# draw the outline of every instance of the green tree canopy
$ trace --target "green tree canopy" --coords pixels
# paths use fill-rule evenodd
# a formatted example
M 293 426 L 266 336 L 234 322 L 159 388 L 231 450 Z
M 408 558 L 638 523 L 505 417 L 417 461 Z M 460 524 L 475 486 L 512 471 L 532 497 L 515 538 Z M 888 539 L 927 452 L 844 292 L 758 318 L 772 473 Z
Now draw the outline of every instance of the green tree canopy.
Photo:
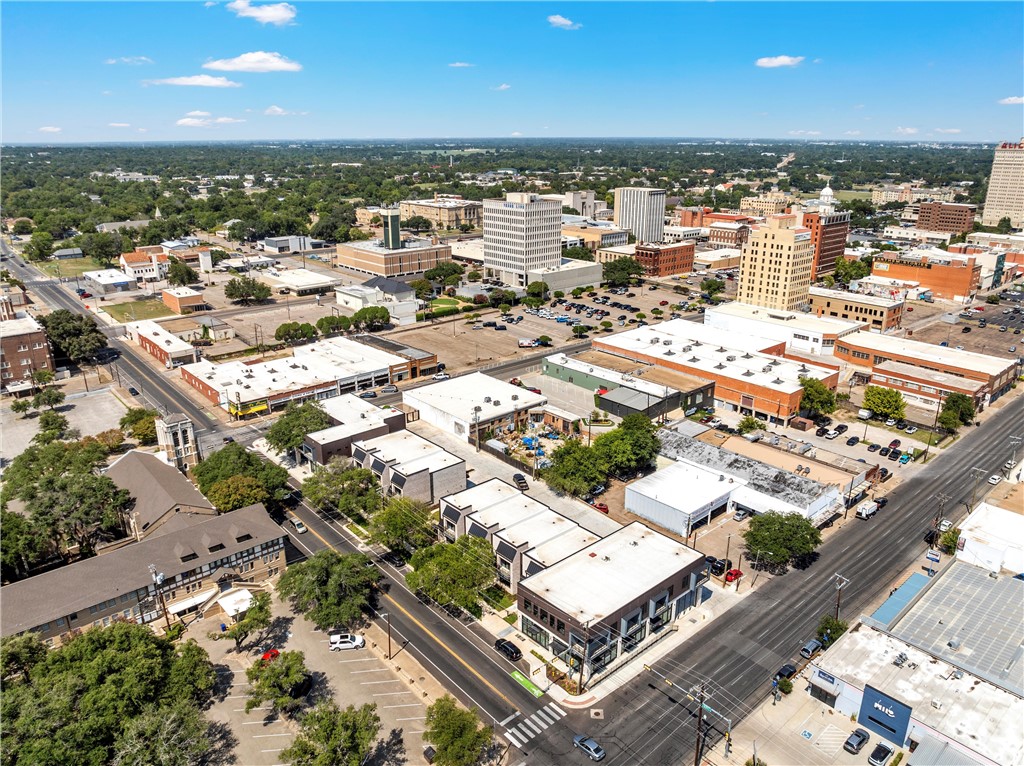
M 369 469 L 351 466 L 347 461 L 335 457 L 324 467 L 316 471 L 303 482 L 302 489 L 303 495 L 309 503 L 321 510 L 336 512 L 357 520 L 369 517 L 380 507 L 380 497 L 378 493 L 378 484 L 374 475 Z
M 189 717 L 180 706 L 196 709 L 208 703 L 217 677 L 204 650 L 192 641 L 179 646 L 154 634 L 147 626 L 117 621 L 108 627 L 90 629 L 58 648 L 43 654 L 20 649 L 23 665 L 28 663 L 28 678 L 22 667 L 6 681 L 3 704 L 4 722 L 4 761 L 14 764 L 60 764 L 70 766 L 89 766 L 114 762 L 120 752 L 125 764 L 192 764 L 208 748 L 202 733 L 202 718 L 191 717 L 192 725 L 179 727 L 190 732 L 177 740 L 188 760 L 159 761 L 133 758 L 140 728 L 145 729 L 160 718 L 181 720 Z M 162 743 L 150 743 L 155 749 Z
M 32 406 L 37 409 L 45 407 L 52 409 L 64 403 L 66 397 L 64 393 L 61 389 L 54 387 L 46 387 L 37 392 L 33 397 L 32 402 Z
M 317 330 L 324 336 L 342 332 L 347 332 L 351 326 L 351 321 L 349 317 L 340 315 L 335 315 L 331 314 L 323 317 L 317 320 L 316 325 Z
M 417 279 L 409 282 L 408 286 L 414 290 L 417 299 L 424 301 L 428 300 L 433 296 L 434 290 L 434 286 L 428 279 Z
M 312 341 L 317 335 L 317 329 L 309 323 L 287 322 L 280 325 L 275 332 L 275 340 L 282 341 L 291 344 Z
M 37 230 L 32 235 L 30 241 L 24 248 L 24 254 L 27 259 L 33 261 L 42 261 L 48 259 L 52 256 L 54 248 L 54 239 L 53 235 L 45 231 Z
M 869 385 L 865 388 L 863 402 L 863 406 L 878 415 L 902 420 L 905 414 L 906 403 L 901 392 L 897 390 L 878 386 Z
M 269 496 L 276 498 L 284 493 L 284 489 L 287 485 L 288 474 L 286 470 L 250 452 L 237 442 L 226 445 L 203 460 L 193 469 L 193 476 L 203 494 L 208 494 L 212 486 L 218 482 L 239 475 L 248 476 L 257 479 L 265 488 Z
M 370 534 L 373 542 L 384 545 L 391 549 L 403 550 L 424 547 L 434 542 L 436 536 L 433 528 L 431 511 L 428 504 L 408 498 L 397 496 L 389 499 L 383 508 L 374 514 L 370 522 Z
M 319 551 L 307 560 L 289 566 L 279 579 L 278 592 L 281 599 L 289 602 L 294 609 L 304 614 L 321 630 L 352 627 L 362 621 L 365 610 L 370 606 L 373 590 L 381 576 L 378 569 L 369 565 L 369 559 L 361 554 L 340 554 L 330 548 Z
M 352 326 L 369 331 L 375 331 L 386 328 L 390 321 L 390 314 L 387 308 L 380 306 L 368 306 L 356 311 L 353 315 L 351 320 Z
M 765 423 L 759 419 L 749 415 L 747 415 L 741 419 L 737 427 L 740 434 L 746 434 L 756 430 L 765 430 Z
M 427 231 L 433 228 L 433 225 L 430 220 L 422 216 L 416 215 L 418 216 L 413 216 L 406 220 L 400 221 L 400 227 L 414 231 Z
M 623 257 L 603 264 L 603 279 L 610 286 L 622 286 L 630 283 L 632 279 L 643 275 L 643 268 L 639 262 L 634 257 Z
M 826 643 L 826 647 L 837 640 L 848 628 L 848 623 L 842 620 L 837 620 L 832 614 L 826 614 L 821 617 L 816 632 L 818 638 Z
M 772 568 L 781 569 L 791 562 L 806 558 L 821 544 L 821 533 L 809 520 L 797 514 L 782 514 L 775 511 L 753 516 L 749 522 L 748 528 L 743 534 L 749 560 L 765 564 Z
M 157 411 L 145 408 L 130 408 L 122 417 L 119 423 L 121 429 L 125 431 L 133 438 L 145 445 L 156 443 L 156 431 L 155 420 L 161 416 Z
M 461 264 L 451 261 L 441 263 L 423 273 L 424 278 L 433 282 L 444 282 L 451 277 L 460 277 L 465 273 L 465 269 Z
M 960 424 L 968 425 L 974 421 L 975 415 L 975 407 L 972 398 L 965 394 L 955 392 L 951 392 L 946 398 L 943 403 L 942 412 L 951 412 L 955 414 Z
M 198 283 L 200 280 L 198 273 L 187 264 L 179 259 L 173 259 L 168 268 L 167 279 L 171 285 L 181 286 L 185 286 Z
M 869 275 L 871 271 L 871 265 L 869 260 L 861 259 L 853 260 L 837 259 L 833 275 L 836 280 L 844 284 L 848 284 L 855 280 L 861 279 Z
M 234 641 L 236 651 L 240 651 L 243 645 L 250 635 L 267 629 L 272 624 L 271 597 L 267 591 L 252 593 L 252 601 L 243 618 L 234 623 L 223 635 Z
M 130 506 L 131 499 L 127 491 L 119 488 L 107 477 L 90 473 L 70 473 L 56 478 L 50 477 L 41 480 L 33 497 L 25 504 L 31 522 L 46 537 L 66 550 L 73 543 L 78 545 L 81 557 L 95 554 L 95 544 L 103 536 L 111 538 L 126 529 L 126 514 Z
M 489 727 L 481 727 L 479 719 L 476 713 L 460 707 L 454 698 L 446 694 L 428 707 L 426 717 L 424 739 L 432 744 L 436 751 L 434 762 L 435 766 L 474 766 L 479 763 L 486 749 L 493 739 L 493 730 Z
M 566 441 L 551 454 L 552 465 L 542 471 L 544 479 L 552 489 L 576 496 L 585 494 L 594 486 L 604 481 L 607 469 L 600 456 L 593 447 L 587 447 L 577 440 L 571 439 Z M 617 440 L 603 450 L 606 454 L 612 451 L 612 447 L 620 447 L 623 442 Z
M 800 403 L 800 408 L 805 411 L 814 414 L 835 412 L 836 407 L 835 393 L 831 390 L 819 379 L 806 376 L 800 383 L 803 390 Z
M 210 487 L 207 497 L 220 513 L 226 513 L 241 508 L 257 504 L 268 504 L 271 495 L 261 481 L 250 476 L 237 475 L 218 481 Z
M 594 253 L 588 248 L 584 246 L 571 246 L 562 251 L 562 256 L 570 259 L 593 262 L 596 259 Z
M 292 690 L 299 686 L 310 673 L 304 663 L 304 654 L 300 651 L 283 651 L 275 659 L 267 661 L 259 660 L 246 670 L 246 676 L 250 686 L 245 708 L 247 713 L 269 701 L 273 709 L 285 715 L 290 716 L 303 705 L 303 699 L 292 696 Z
M 91 317 L 73 313 L 65 309 L 59 309 L 47 315 L 40 316 L 39 321 L 44 325 L 50 342 L 63 354 L 74 362 L 79 363 L 92 358 L 107 345 L 107 338 L 99 329 Z
M 279 452 L 298 450 L 304 442 L 306 436 L 313 432 L 322 430 L 331 426 L 332 421 L 320 404 L 314 401 L 310 401 L 299 405 L 291 403 L 286 410 L 269 429 L 266 435 L 266 440 L 269 445 Z
M 225 297 L 232 302 L 238 302 L 244 305 L 267 300 L 271 294 L 271 288 L 253 277 L 244 276 L 231 279 L 225 286 Z
M 618 475 L 631 473 L 652 463 L 660 448 L 660 441 L 655 434 L 656 428 L 649 418 L 639 413 L 634 413 L 625 417 L 619 427 L 594 439 L 593 451 L 599 465 L 608 473 Z M 600 481 L 589 484 L 588 489 Z
M 357 708 L 350 705 L 342 711 L 332 699 L 318 703 L 301 717 L 299 732 L 292 744 L 279 755 L 281 759 L 292 766 L 361 766 L 367 761 L 377 741 L 381 725 L 375 704 L 365 704 Z
M 713 278 L 704 278 L 700 284 L 701 290 L 712 298 L 725 291 L 726 287 L 725 282 L 721 280 Z
M 540 298 L 544 298 L 548 291 L 548 283 L 541 281 L 536 281 L 531 283 L 527 287 L 527 295 L 533 297 Z
M 209 734 L 210 726 L 195 703 L 180 701 L 166 706 L 150 705 L 128 723 L 115 742 L 111 766 L 197 766 L 212 747 Z
M 124 240 L 119 232 L 99 232 L 101 233 L 87 234 L 79 237 L 79 246 L 84 256 L 91 259 L 98 267 L 107 268 L 117 261 L 124 250 Z
M 464 535 L 452 543 L 443 542 L 418 550 L 410 561 L 414 570 L 406 575 L 406 583 L 413 591 L 421 591 L 438 603 L 444 605 L 453 604 L 468 611 L 476 610 L 483 590 L 495 580 L 494 554 L 490 542 L 471 535 Z

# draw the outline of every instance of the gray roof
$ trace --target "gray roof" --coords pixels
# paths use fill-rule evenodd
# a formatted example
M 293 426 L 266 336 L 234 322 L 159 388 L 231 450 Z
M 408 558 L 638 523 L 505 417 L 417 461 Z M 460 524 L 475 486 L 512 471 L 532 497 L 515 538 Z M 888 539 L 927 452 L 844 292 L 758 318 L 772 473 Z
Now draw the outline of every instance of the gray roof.
M 83 256 L 83 251 L 79 248 L 75 247 L 73 248 L 65 248 L 53 251 L 52 255 L 57 258 L 64 256 Z
M 137 515 L 138 528 L 143 530 L 158 521 L 169 512 L 173 513 L 177 506 L 189 506 L 211 509 L 215 508 L 184 475 L 152 454 L 134 451 L 126 454 L 111 465 L 106 474 L 117 486 L 128 491 L 136 500 L 133 514 Z
M 707 468 L 746 480 L 750 488 L 799 507 L 806 507 L 829 489 L 823 484 L 797 475 L 785 470 L 694 439 L 669 429 L 660 429 L 657 434 L 661 442 L 660 454 L 671 459 L 684 458 Z
M 412 292 L 416 292 L 407 283 L 387 277 L 378 276 L 370 279 L 361 284 L 366 287 L 376 288 L 390 295 L 398 295 Z
M 262 503 L 206 520 L 179 531 L 130 544 L 109 553 L 91 558 L 3 587 L 0 592 L 3 608 L 0 612 L 0 635 L 6 636 L 30 630 L 60 617 L 83 611 L 106 600 L 150 586 L 153 580 L 148 568 L 151 563 L 167 579 L 265 543 L 272 542 L 284 536 L 282 529 L 271 520 Z M 197 557 L 183 563 L 180 556 L 194 552 Z M 224 548 L 212 552 L 208 549 L 215 543 L 222 543 Z
M 368 333 L 356 336 L 356 339 L 360 342 L 390 353 L 409 359 L 415 360 L 420 359 L 425 359 L 435 356 L 433 352 L 424 351 L 395 340 L 392 338 L 386 338 Z
M 96 225 L 97 232 L 114 232 L 123 228 L 143 228 L 149 225 L 150 219 L 143 219 L 141 220 L 132 220 L 116 222 L 107 222 Z
M 649 394 L 630 388 L 621 386 L 601 395 L 601 399 L 625 406 L 637 411 L 643 412 L 651 406 L 663 401 L 663 397 Z

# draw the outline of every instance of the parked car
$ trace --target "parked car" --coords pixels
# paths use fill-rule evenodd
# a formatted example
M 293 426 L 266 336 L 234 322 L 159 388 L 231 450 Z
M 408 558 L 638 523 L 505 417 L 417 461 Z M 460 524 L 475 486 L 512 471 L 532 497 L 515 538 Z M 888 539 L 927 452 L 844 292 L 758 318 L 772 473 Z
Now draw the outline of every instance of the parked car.
M 859 438 L 855 436 L 848 438 L 846 442 L 847 446 L 853 446 L 859 443 Z
M 880 509 L 886 506 L 888 502 L 888 498 L 883 496 L 883 497 L 876 498 L 874 502 L 875 502 L 878 508 Z
M 518 489 L 522 491 L 526 491 L 529 489 L 529 485 L 524 475 L 520 473 L 513 474 L 513 481 L 516 485 Z
M 734 568 L 727 571 L 725 575 L 725 582 L 729 583 L 738 581 L 743 575 L 742 571 Z
M 303 534 L 307 532 L 307 528 L 302 521 L 295 517 L 292 517 L 290 520 L 292 525 L 294 528 L 296 533 Z
M 828 433 L 829 429 L 825 427 L 820 427 L 816 429 L 815 434 L 818 437 L 823 437 Z
M 896 419 L 890 417 L 885 421 L 885 425 L 891 427 L 896 425 Z
M 140 392 L 134 387 L 133 386 L 129 386 L 127 390 L 130 395 L 134 397 L 139 396 Z
M 735 521 L 742 521 L 746 519 L 750 515 L 748 510 L 741 508 L 734 513 L 733 519 Z
M 988 482 L 989 484 L 994 486 L 999 484 L 1002 480 L 1002 477 L 998 475 L 993 475 L 989 477 Z
M 952 529 L 953 525 L 951 521 L 946 519 L 944 519 L 939 522 L 938 529 L 940 533 L 944 533 Z
M 796 674 L 797 670 L 794 665 L 787 663 L 780 667 L 780 668 L 775 675 L 775 678 L 792 678 Z
M 378 394 L 374 391 L 364 391 L 359 394 L 359 397 L 365 399 L 370 399 L 377 398 Z
M 849 429 L 848 425 L 844 424 L 838 424 L 834 430 L 840 434 L 845 433 Z
M 432 375 L 432 380 L 438 381 L 442 381 L 449 380 L 451 376 L 444 372 L 439 372 Z
M 398 389 L 397 385 L 393 384 L 388 384 L 381 388 L 381 393 L 397 393 L 399 389 Z
M 896 449 L 900 447 L 901 445 L 901 440 L 899 439 L 895 439 L 890 442 L 889 447 L 891 449 Z
M 885 766 L 895 751 L 892 747 L 884 743 L 879 742 L 875 747 L 868 758 L 868 763 L 872 766 Z
M 868 452 L 875 452 L 880 451 L 881 447 L 880 445 L 876 443 L 871 443 L 867 448 Z
M 904 453 L 899 456 L 899 462 L 902 466 L 908 464 L 911 460 L 911 455 L 908 451 Z
M 498 639 L 494 645 L 495 649 L 509 660 L 513 662 L 519 661 L 522 657 L 522 651 L 512 642 L 506 639 Z
M 359 649 L 365 647 L 365 640 L 363 636 L 357 634 L 343 633 L 331 633 L 329 636 L 329 646 L 331 651 L 339 651 L 351 649 Z
M 728 570 L 732 568 L 732 564 L 731 560 L 723 559 L 719 559 L 713 556 L 707 556 L 706 560 L 710 573 L 715 576 L 723 576 Z
M 604 759 L 606 755 L 605 750 L 592 738 L 588 735 L 582 734 L 574 737 L 573 742 L 574 748 L 580 749 L 592 761 L 600 761 Z
M 93 294 L 92 294 L 88 292 L 83 292 L 79 295 L 83 300 L 88 299 L 93 297 Z
M 915 426 L 911 425 L 905 428 L 904 431 L 907 434 L 912 434 L 916 433 L 919 429 Z
M 903 454 L 901 450 L 897 449 L 892 449 L 887 458 L 891 461 L 895 461 L 900 459 Z
M 266 663 L 272 662 L 278 658 L 280 654 L 280 651 L 276 649 L 270 649 L 264 653 L 261 657 L 261 662 Z
M 864 746 L 870 740 L 870 735 L 864 729 L 858 728 L 849 736 L 844 744 L 844 750 L 852 754 L 858 754 Z
M 606 503 L 600 502 L 595 502 L 591 504 L 595 509 L 605 514 L 609 514 L 609 509 Z

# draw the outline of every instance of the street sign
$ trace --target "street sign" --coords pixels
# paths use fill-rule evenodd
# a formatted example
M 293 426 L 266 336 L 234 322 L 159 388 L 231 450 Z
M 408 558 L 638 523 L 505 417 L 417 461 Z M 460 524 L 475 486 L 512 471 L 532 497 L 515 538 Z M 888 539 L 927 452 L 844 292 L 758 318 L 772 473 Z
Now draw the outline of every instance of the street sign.
M 940 562 L 940 553 L 937 551 L 927 551 L 926 556 L 927 560 L 935 562 Z

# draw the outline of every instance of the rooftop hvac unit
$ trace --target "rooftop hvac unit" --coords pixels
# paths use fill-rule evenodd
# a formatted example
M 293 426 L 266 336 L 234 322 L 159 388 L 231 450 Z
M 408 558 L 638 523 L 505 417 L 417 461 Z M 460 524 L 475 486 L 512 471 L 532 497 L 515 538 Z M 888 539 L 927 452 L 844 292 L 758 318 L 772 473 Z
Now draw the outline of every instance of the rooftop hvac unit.
M 512 394 L 511 397 L 512 401 L 517 401 L 519 398 L 518 394 Z
M 302 365 L 301 369 L 304 370 L 308 370 L 308 367 L 306 365 Z
M 692 345 L 688 345 L 683 348 L 684 352 L 688 352 L 692 351 Z
M 241 379 L 237 379 L 236 381 L 236 385 L 243 385 L 243 381 Z
M 763 368 L 762 369 L 762 373 L 767 373 L 771 372 L 771 367 L 770 365 Z
M 659 339 L 658 337 L 654 337 L 650 339 L 650 344 L 655 345 L 659 343 Z
M 954 652 L 960 651 L 961 644 L 960 639 L 954 638 L 949 640 L 946 646 Z
M 500 400 L 494 400 L 493 403 L 495 406 L 499 406 L 501 404 Z
M 484 403 L 490 403 L 491 401 L 491 397 L 487 396 L 485 396 L 484 399 Z
M 670 339 L 668 339 L 663 341 L 663 345 L 667 346 L 671 346 L 672 344 L 672 340 Z
M 250 389 L 252 387 L 248 384 L 244 384 L 246 385 L 242 386 L 246 389 Z
M 735 362 L 736 361 L 736 357 L 731 355 L 726 357 L 727 361 L 731 362 Z

